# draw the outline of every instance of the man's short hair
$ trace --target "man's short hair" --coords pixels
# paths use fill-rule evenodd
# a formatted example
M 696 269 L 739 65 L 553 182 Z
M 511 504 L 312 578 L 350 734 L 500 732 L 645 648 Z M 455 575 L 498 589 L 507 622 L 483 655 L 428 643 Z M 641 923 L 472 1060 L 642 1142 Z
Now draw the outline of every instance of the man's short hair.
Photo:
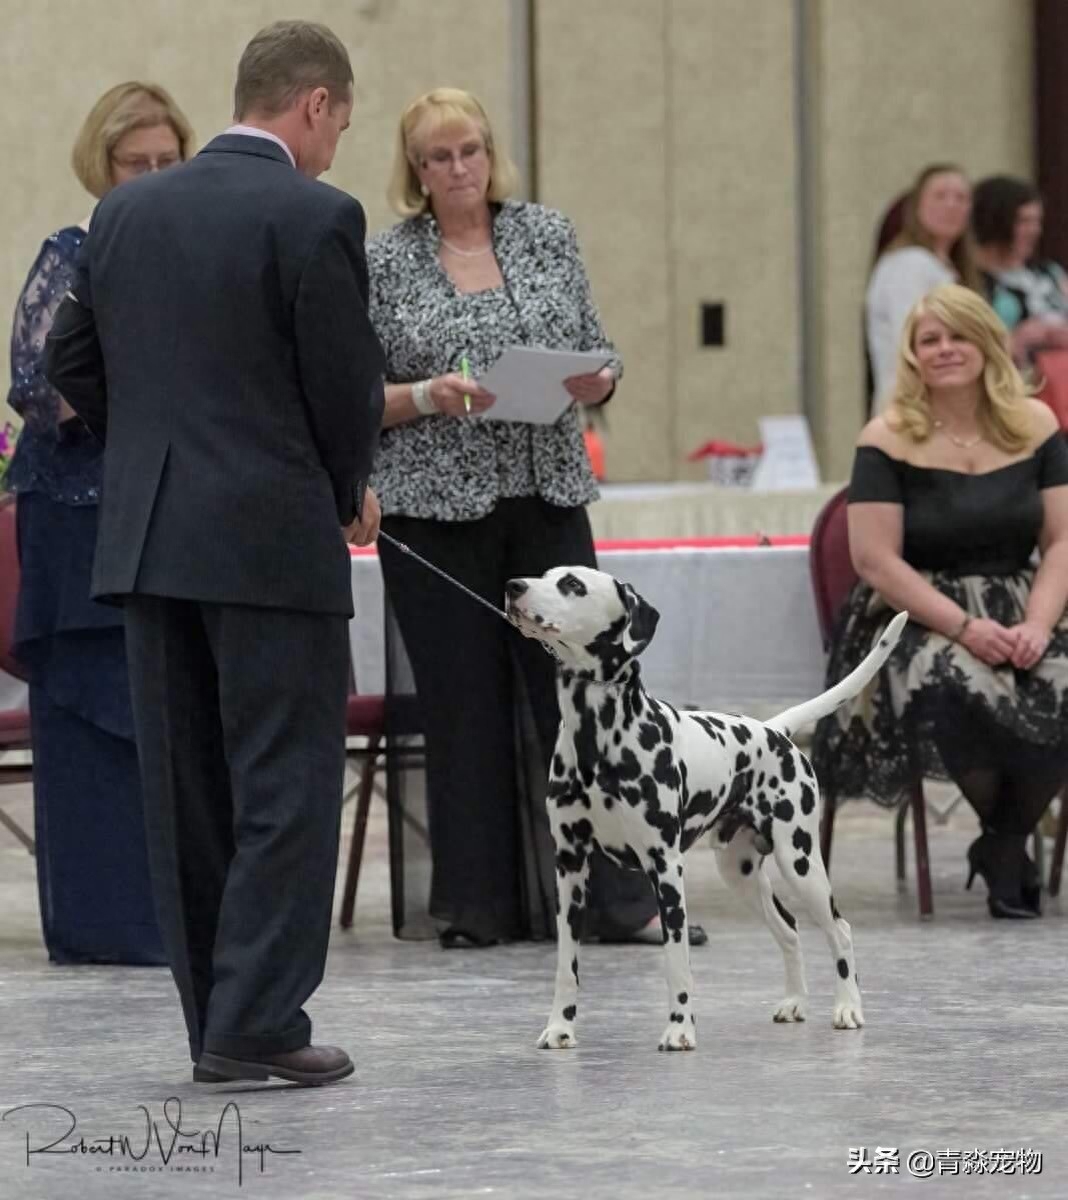
M 252 114 L 275 116 L 287 110 L 302 92 L 324 86 L 329 92 L 331 105 L 350 99 L 353 75 L 348 53 L 340 39 L 324 25 L 308 21 L 285 20 L 272 23 L 255 35 L 245 49 L 239 62 L 234 95 L 234 114 L 239 121 Z

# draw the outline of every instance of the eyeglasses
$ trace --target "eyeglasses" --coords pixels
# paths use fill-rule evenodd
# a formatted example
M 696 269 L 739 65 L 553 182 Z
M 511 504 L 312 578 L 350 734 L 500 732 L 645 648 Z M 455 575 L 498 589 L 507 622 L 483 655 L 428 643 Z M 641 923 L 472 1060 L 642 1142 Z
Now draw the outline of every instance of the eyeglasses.
M 123 157 L 113 157 L 112 162 L 117 166 L 134 175 L 143 175 L 152 170 L 164 170 L 174 166 L 181 162 L 180 156 L 172 155 L 164 155 L 156 157 L 143 156 Z
M 447 169 L 455 159 L 465 166 L 487 152 L 483 143 L 467 143 L 455 152 L 443 148 L 434 150 L 427 155 L 424 160 L 425 165 L 438 169 Z

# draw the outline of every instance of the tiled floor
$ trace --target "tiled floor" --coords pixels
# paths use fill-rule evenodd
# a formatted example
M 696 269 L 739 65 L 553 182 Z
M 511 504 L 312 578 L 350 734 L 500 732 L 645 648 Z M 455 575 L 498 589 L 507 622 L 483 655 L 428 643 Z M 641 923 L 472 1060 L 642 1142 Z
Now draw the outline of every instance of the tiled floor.
M 34 1148 L 64 1135 L 71 1120 L 57 1108 L 24 1110 L 0 1122 L 0 1198 L 264 1196 L 293 1198 L 582 1197 L 861 1197 L 905 1194 L 980 1197 L 1068 1197 L 1068 1061 L 1065 920 L 1055 904 L 1041 921 L 1022 924 L 990 921 L 979 890 L 963 893 L 964 851 L 974 824 L 959 808 L 947 827 L 931 827 L 936 917 L 919 922 L 912 889 L 899 896 L 893 880 L 891 820 L 884 812 L 846 808 L 840 816 L 834 858 L 836 899 L 854 929 L 868 1025 L 859 1033 L 831 1029 L 832 963 L 819 935 L 805 931 L 812 1014 L 805 1025 L 774 1026 L 769 1017 L 781 985 L 780 959 L 769 934 L 722 889 L 707 849 L 690 852 L 688 890 L 693 914 L 710 930 L 710 945 L 693 953 L 701 1045 L 695 1054 L 662 1055 L 655 1050 L 665 1016 L 660 951 L 640 946 L 585 949 L 579 1048 L 564 1053 L 534 1050 L 552 993 L 553 948 L 541 944 L 445 954 L 434 944 L 397 943 L 389 936 L 383 826 L 375 814 L 354 933 L 334 935 L 326 982 L 310 1006 L 319 1039 L 346 1045 L 358 1065 L 353 1079 L 321 1091 L 257 1085 L 193 1086 L 170 976 L 163 969 L 51 968 L 39 941 L 32 860 L 0 829 L 0 1111 L 27 1104 L 64 1106 L 78 1122 L 51 1154 L 26 1155 L 27 1132 Z M 1042 1174 L 962 1174 L 921 1180 L 908 1173 L 909 1152 L 932 1151 L 935 1171 L 953 1169 L 946 1152 L 1040 1150 Z M 849 1173 L 850 1148 L 874 1158 L 877 1147 L 897 1150 L 899 1173 Z M 202 1137 L 182 1137 L 166 1165 L 180 1100 L 182 1131 L 223 1128 L 220 1154 L 196 1155 Z M 0 801 L 25 819 L 29 795 L 5 788 Z M 78 1146 L 116 1136 L 111 1154 L 81 1152 Z M 237 1152 L 237 1106 L 243 1145 L 273 1150 Z M 160 1136 L 138 1161 L 153 1123 Z

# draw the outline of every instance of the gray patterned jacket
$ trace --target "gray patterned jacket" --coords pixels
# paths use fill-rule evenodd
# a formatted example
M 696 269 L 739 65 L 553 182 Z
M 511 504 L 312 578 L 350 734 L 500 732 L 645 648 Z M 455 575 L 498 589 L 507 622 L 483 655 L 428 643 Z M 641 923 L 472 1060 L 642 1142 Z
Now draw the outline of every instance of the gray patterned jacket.
M 436 221 L 428 215 L 408 219 L 369 240 L 370 316 L 386 354 L 386 382 L 413 382 L 457 370 L 465 352 L 475 377 L 484 372 L 508 345 L 520 343 L 549 348 L 610 351 L 617 378 L 622 364 L 602 329 L 571 222 L 559 212 L 534 204 L 506 200 L 494 213 L 493 243 L 505 286 L 476 293 L 459 293 L 437 259 L 440 237 Z M 553 426 L 510 424 L 486 418 L 424 417 L 383 430 L 371 481 L 385 513 L 444 520 L 470 520 L 489 514 L 501 497 L 536 494 L 558 506 L 575 506 L 597 498 L 597 489 L 584 447 L 578 414 L 574 406 Z

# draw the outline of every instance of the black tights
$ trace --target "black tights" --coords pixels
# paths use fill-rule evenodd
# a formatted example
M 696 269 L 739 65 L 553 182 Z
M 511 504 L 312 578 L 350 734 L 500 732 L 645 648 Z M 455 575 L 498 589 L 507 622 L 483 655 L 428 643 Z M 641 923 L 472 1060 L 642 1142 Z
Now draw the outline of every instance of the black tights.
M 1013 749 L 1010 766 L 966 763 L 945 746 L 938 747 L 949 773 L 986 828 L 1001 833 L 1026 837 L 1034 829 L 1050 802 L 1064 784 L 1067 772 L 1065 763 L 1040 748 L 1016 745 Z M 1008 756 L 1001 756 L 1003 764 Z

